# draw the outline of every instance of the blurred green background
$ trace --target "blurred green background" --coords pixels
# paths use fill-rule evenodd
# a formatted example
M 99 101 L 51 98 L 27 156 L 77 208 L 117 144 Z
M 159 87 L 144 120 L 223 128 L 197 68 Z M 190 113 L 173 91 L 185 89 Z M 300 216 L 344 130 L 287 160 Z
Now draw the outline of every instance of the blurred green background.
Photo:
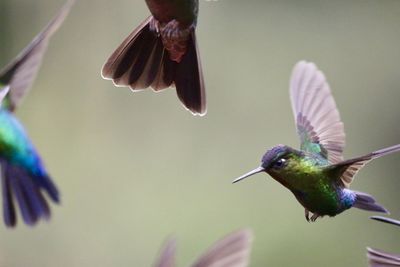
M 178 238 L 178 262 L 182 267 L 191 262 L 213 242 L 229 232 L 242 227 L 251 227 L 256 235 L 251 266 L 366 266 L 365 247 L 370 246 L 400 253 L 400 229 L 368 220 L 370 213 L 352 209 L 335 218 L 325 218 L 313 224 L 305 222 L 303 209 L 290 192 L 265 174 L 232 186 L 231 180 L 257 166 L 266 149 L 280 142 L 298 147 L 288 93 L 288 83 L 293 64 L 302 59 L 313 61 L 326 73 L 344 122 L 347 135 L 346 157 L 356 156 L 400 142 L 400 0 L 287 1 L 239 0 L 200 1 L 200 14 L 197 31 L 207 89 L 208 113 L 204 118 L 194 117 L 184 110 L 172 89 L 156 94 L 149 90 L 135 94 L 124 88 L 117 88 L 99 76 L 102 64 L 120 43 L 149 13 L 143 0 L 82 0 L 77 2 L 65 24 L 52 40 L 42 68 L 31 92 L 17 113 L 25 125 L 62 193 L 62 206 L 53 206 L 53 219 L 32 229 L 20 223 L 14 231 L 0 226 L 0 267 L 93 266 L 151 266 L 163 240 L 171 233 Z M 0 65 L 5 65 L 33 38 L 56 13 L 64 0 L 0 0 Z M 352 188 L 372 194 L 391 211 L 393 217 L 399 218 L 400 154 L 375 161 L 360 172 Z

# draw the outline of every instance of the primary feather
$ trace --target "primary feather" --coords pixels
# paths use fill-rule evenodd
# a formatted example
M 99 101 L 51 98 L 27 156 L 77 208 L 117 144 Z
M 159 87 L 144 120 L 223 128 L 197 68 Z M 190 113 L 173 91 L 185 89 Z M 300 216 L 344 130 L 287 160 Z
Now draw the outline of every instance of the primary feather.
M 335 163 L 340 162 L 343 158 L 342 154 L 345 146 L 345 138 L 344 127 L 328 84 L 323 73 L 312 63 L 301 61 L 294 68 L 290 83 L 290 93 L 292 106 L 297 130 L 300 138 L 302 150 L 319 154 L 328 159 L 330 163 Z

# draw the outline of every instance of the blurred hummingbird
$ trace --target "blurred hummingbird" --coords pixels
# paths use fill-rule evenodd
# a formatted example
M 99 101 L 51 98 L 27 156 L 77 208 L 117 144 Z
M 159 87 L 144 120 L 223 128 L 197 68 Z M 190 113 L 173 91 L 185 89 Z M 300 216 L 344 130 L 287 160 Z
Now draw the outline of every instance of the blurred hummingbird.
M 248 230 L 239 230 L 228 235 L 217 242 L 201 256 L 190 266 L 195 267 L 248 267 L 251 249 L 251 245 L 253 237 L 252 233 Z M 176 241 L 170 238 L 164 245 L 156 262 L 155 267 L 171 267 L 175 266 L 175 257 Z
M 30 140 L 22 125 L 18 120 L 14 114 L 15 109 L 19 106 L 23 97 L 29 90 L 34 80 L 37 73 L 51 37 L 61 25 L 68 14 L 74 1 L 69 0 L 61 9 L 55 17 L 42 32 L 38 34 L 26 48 L 0 72 L 0 86 L 1 90 L 0 97 L 1 102 L 0 111 L 0 155 L 1 177 L 3 200 L 3 209 L 4 221 L 7 227 L 11 227 L 15 226 L 17 221 L 14 200 L 18 203 L 24 222 L 29 225 L 33 225 L 40 219 L 48 219 L 50 216 L 50 210 L 42 191 L 45 191 L 54 202 L 59 203 L 59 192 L 50 177 L 36 149 Z
M 394 254 L 371 248 L 367 247 L 367 255 L 370 267 L 383 267 L 400 266 L 400 255 L 398 254 Z M 391 224 L 398 226 L 400 226 L 400 221 L 380 216 L 372 216 L 371 219 Z
M 112 80 L 116 86 L 129 86 L 134 92 L 150 87 L 155 91 L 159 91 L 169 87 L 175 85 L 178 97 L 186 108 L 195 115 L 205 115 L 206 109 L 205 91 L 201 65 L 195 34 L 199 4 L 198 0 L 145 0 L 152 15 L 139 25 L 123 42 L 110 57 L 103 67 L 102 72 L 103 78 Z
M 375 201 L 373 197 L 367 194 L 350 190 L 349 186 L 357 172 L 366 164 L 372 160 L 400 150 L 400 144 L 383 149 L 355 158 L 344 160 L 342 155 L 345 144 L 345 137 L 344 128 L 337 109 L 328 84 L 323 73 L 312 63 L 301 61 L 294 67 L 290 84 L 290 92 L 293 111 L 296 125 L 301 144 L 300 151 L 285 145 L 278 145 L 267 151 L 262 159 L 260 167 L 232 181 L 235 183 L 259 172 L 266 172 L 276 180 L 291 191 L 305 209 L 305 216 L 307 221 L 314 221 L 319 217 L 327 215 L 332 217 L 352 207 L 370 211 L 388 213 L 386 209 Z M 310 212 L 314 214 L 310 219 Z

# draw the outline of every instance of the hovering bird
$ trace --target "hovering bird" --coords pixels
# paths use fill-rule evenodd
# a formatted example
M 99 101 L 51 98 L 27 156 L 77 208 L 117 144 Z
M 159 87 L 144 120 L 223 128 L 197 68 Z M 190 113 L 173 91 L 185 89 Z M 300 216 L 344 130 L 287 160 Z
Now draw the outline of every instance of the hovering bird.
M 389 253 L 379 250 L 367 247 L 367 255 L 369 263 L 369 266 L 374 267 L 389 267 L 400 266 L 400 255 L 398 254 L 393 254 Z M 372 216 L 371 219 L 391 224 L 398 226 L 400 226 L 400 221 L 380 216 Z
M 388 213 L 386 209 L 375 201 L 373 197 L 367 194 L 350 190 L 349 186 L 357 172 L 366 164 L 374 159 L 399 151 L 400 145 L 390 147 L 348 160 L 344 160 L 342 155 L 345 144 L 345 137 L 344 128 L 337 109 L 328 84 L 323 73 L 312 63 L 301 61 L 294 67 L 290 84 L 290 91 L 292 106 L 298 134 L 301 142 L 301 149 L 297 150 L 285 145 L 278 145 L 267 151 L 262 159 L 260 167 L 232 181 L 235 183 L 259 172 L 266 172 L 276 180 L 291 191 L 305 209 L 305 216 L 307 221 L 314 221 L 319 217 L 327 215 L 332 217 L 352 207 L 370 211 Z M 314 213 L 310 219 L 310 213 Z
M 52 200 L 57 203 L 59 202 L 59 192 L 50 177 L 36 149 L 30 140 L 22 125 L 15 116 L 14 112 L 21 102 L 22 98 L 29 90 L 34 80 L 37 73 L 51 37 L 61 25 L 67 16 L 74 1 L 69 0 L 61 9 L 55 17 L 42 32 L 38 34 L 26 48 L 0 72 L 0 86 L 1 90 L 0 97 L 1 101 L 0 112 L 0 160 L 3 201 L 3 209 L 4 221 L 7 227 L 11 227 L 15 226 L 17 221 L 14 200 L 18 203 L 23 220 L 28 225 L 34 225 L 40 219 L 48 219 L 50 216 L 50 209 L 43 193 L 44 190 Z
M 198 0 L 145 0 L 152 14 L 129 35 L 110 57 L 103 67 L 102 72 L 103 78 L 112 80 L 116 86 L 129 86 L 134 92 L 150 87 L 155 91 L 159 91 L 175 85 L 178 97 L 186 108 L 195 115 L 205 115 L 206 109 L 205 91 L 199 52 L 197 46 L 195 30 L 196 28 L 199 4 Z
M 252 233 L 248 230 L 239 230 L 228 235 L 216 243 L 201 256 L 190 266 L 195 267 L 248 267 L 251 249 L 251 245 L 253 237 Z M 165 243 L 154 267 L 171 267 L 175 266 L 175 256 L 176 244 L 175 240 L 170 239 Z

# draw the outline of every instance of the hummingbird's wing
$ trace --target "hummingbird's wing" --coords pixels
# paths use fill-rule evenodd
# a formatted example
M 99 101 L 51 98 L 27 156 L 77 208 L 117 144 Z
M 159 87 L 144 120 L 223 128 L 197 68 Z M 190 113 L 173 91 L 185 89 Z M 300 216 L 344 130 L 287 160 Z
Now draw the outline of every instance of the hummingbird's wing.
M 315 64 L 303 61 L 299 61 L 294 68 L 291 78 L 290 85 L 290 92 L 292 107 L 298 134 L 300 138 L 302 150 L 314 153 L 318 153 L 328 159 L 330 163 L 339 163 L 343 158 L 342 154 L 345 146 L 345 138 L 344 127 L 328 84 L 324 75 L 320 70 L 318 70 Z
M 389 267 L 400 266 L 400 255 L 387 253 L 382 251 L 370 248 L 367 248 L 367 254 L 369 265 L 371 267 Z
M 361 168 L 374 159 L 400 151 L 400 144 L 372 152 L 366 155 L 347 160 L 331 165 L 325 168 L 334 172 L 339 172 L 339 176 L 335 175 L 335 177 L 339 177 L 339 178 L 345 187 L 349 187 L 353 180 L 355 176 Z
M 154 267 L 171 267 L 175 266 L 175 258 L 176 244 L 176 240 L 171 238 L 165 242 L 160 252 L 160 254 Z
M 63 22 L 68 14 L 75 0 L 68 0 L 51 22 L 46 27 L 43 31 L 39 33 L 25 49 L 11 62 L 3 69 L 0 72 L 0 83 L 5 84 L 10 86 L 10 91 L 6 98 L 6 105 L 11 112 L 19 105 L 24 95 L 25 95 L 32 85 L 40 66 L 51 36 L 56 32 Z
M 240 230 L 230 234 L 216 243 L 197 260 L 191 267 L 247 267 L 249 263 L 250 254 L 251 250 L 251 245 L 253 237 L 252 232 L 248 230 Z

